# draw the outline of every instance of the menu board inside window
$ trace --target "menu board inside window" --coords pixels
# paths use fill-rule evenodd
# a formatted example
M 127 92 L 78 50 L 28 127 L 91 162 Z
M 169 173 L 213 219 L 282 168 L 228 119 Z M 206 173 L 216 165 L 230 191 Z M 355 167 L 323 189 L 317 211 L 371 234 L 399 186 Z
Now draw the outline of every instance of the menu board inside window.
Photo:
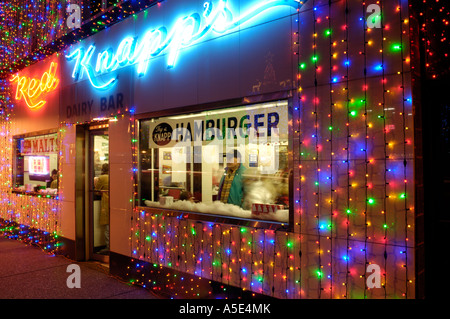
M 15 159 L 13 169 L 13 183 L 15 191 L 20 191 L 52 195 L 57 193 L 59 177 L 58 168 L 58 148 L 57 133 L 23 137 L 14 139 L 15 147 Z
M 289 142 L 289 122 L 287 101 L 277 101 L 251 105 L 157 118 L 140 121 L 140 160 L 140 193 L 141 205 L 146 206 L 242 218 L 274 221 L 285 223 L 289 223 L 289 182 L 291 175 L 288 158 Z

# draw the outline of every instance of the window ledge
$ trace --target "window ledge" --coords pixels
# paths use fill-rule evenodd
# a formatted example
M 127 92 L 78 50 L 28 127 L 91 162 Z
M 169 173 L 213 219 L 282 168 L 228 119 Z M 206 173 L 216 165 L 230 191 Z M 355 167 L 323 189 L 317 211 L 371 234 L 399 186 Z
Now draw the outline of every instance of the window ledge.
M 22 195 L 26 195 L 36 197 L 46 198 L 59 199 L 58 194 L 44 194 L 39 192 L 31 191 L 27 191 L 15 189 L 14 190 L 13 188 L 12 193 Z
M 285 223 L 277 221 L 260 219 L 238 218 L 240 217 L 218 215 L 211 213 L 205 213 L 189 211 L 185 211 L 169 208 L 145 206 L 135 206 L 140 211 L 145 211 L 154 214 L 162 214 L 166 216 L 173 217 L 180 219 L 187 219 L 207 222 L 211 222 L 219 224 L 228 224 L 246 227 L 261 228 L 275 230 L 280 230 L 289 231 L 291 227 L 290 227 L 289 223 Z

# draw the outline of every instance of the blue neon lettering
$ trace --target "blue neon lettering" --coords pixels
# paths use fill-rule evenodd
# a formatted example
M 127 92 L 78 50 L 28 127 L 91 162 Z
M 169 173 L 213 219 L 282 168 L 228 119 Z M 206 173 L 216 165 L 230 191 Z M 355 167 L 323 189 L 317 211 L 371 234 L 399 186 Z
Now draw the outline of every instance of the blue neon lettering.
M 164 27 L 147 31 L 139 42 L 137 37 L 126 37 L 119 44 L 115 52 L 110 48 L 100 52 L 97 56 L 95 70 L 90 64 L 96 48 L 95 44 L 90 45 L 86 51 L 82 46 L 66 56 L 69 61 L 76 60 L 71 77 L 76 81 L 82 79 L 85 73 L 93 87 L 100 89 L 107 89 L 116 82 L 117 77 L 113 77 L 105 82 L 98 79 L 98 75 L 111 72 L 120 67 L 136 64 L 138 77 L 146 74 L 150 58 L 160 55 L 163 51 L 167 51 L 167 68 L 174 68 L 181 49 L 189 46 L 199 41 L 212 32 L 221 34 L 229 32 L 268 10 L 280 6 L 289 6 L 297 9 L 301 6 L 300 2 L 293 0 L 271 0 L 261 1 L 237 18 L 233 18 L 233 13 L 227 6 L 227 0 L 219 0 L 215 5 L 210 1 L 204 2 L 202 15 L 194 13 L 182 18 L 178 19 L 170 32 Z
M 66 56 L 69 61 L 76 57 L 76 62 L 72 76 L 76 80 L 81 79 L 83 75 L 83 71 L 85 71 L 90 82 L 92 86 L 98 89 L 106 89 L 110 87 L 116 80 L 116 78 L 113 78 L 108 81 L 104 83 L 100 83 L 95 76 L 95 70 L 93 70 L 90 64 L 90 59 L 91 59 L 95 49 L 95 45 L 91 45 L 88 49 L 86 53 L 84 53 L 84 48 L 78 49 L 68 56 Z
M 95 71 L 98 73 L 105 73 L 110 71 L 114 68 L 115 64 L 115 60 L 113 58 L 114 54 L 111 48 L 110 48 L 98 54 L 96 67 Z

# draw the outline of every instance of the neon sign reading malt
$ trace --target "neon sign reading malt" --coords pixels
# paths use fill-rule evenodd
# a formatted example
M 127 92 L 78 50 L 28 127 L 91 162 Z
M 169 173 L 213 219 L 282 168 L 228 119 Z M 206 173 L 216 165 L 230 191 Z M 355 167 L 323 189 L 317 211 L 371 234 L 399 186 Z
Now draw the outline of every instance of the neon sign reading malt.
M 107 89 L 117 81 L 117 77 L 111 77 L 105 81 L 98 80 L 98 76 L 128 65 L 137 65 L 137 74 L 142 77 L 148 68 L 149 59 L 167 53 L 167 68 L 174 68 L 181 49 L 199 42 L 211 33 L 222 34 L 238 29 L 244 23 L 262 14 L 266 14 L 271 9 L 282 6 L 288 6 L 297 9 L 302 5 L 296 0 L 271 0 L 259 1 L 245 12 L 238 17 L 234 17 L 233 11 L 228 6 L 227 0 L 220 0 L 215 3 L 208 1 L 204 3 L 202 13 L 193 13 L 177 20 L 170 30 L 163 26 L 148 31 L 141 37 L 126 37 L 120 41 L 115 51 L 111 47 L 96 54 L 96 61 L 92 61 L 96 50 L 95 44 L 90 45 L 87 49 L 82 46 L 65 56 L 69 61 L 75 60 L 72 76 L 75 80 L 81 79 L 85 73 L 92 86 L 98 89 Z
M 38 109 L 45 105 L 46 101 L 41 97 L 46 93 L 48 93 L 56 89 L 59 83 L 59 79 L 56 77 L 57 63 L 52 62 L 48 70 L 43 73 L 40 79 L 36 78 L 30 78 L 26 76 L 20 76 L 19 74 L 15 74 L 10 80 L 12 82 L 17 82 L 16 92 L 15 96 L 16 100 L 21 100 L 22 98 L 30 109 Z

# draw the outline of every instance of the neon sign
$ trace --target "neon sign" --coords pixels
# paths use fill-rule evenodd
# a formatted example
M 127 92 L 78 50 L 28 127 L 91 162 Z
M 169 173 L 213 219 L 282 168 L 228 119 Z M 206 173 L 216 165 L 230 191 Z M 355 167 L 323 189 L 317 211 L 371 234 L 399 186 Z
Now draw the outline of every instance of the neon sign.
M 49 157 L 45 156 L 30 156 L 28 160 L 28 164 L 29 172 L 30 175 L 48 175 L 50 171 L 49 168 Z
M 45 105 L 46 101 L 41 99 L 41 95 L 55 90 L 59 83 L 59 80 L 56 76 L 57 63 L 52 62 L 49 67 L 48 71 L 43 73 L 40 79 L 34 78 L 30 78 L 26 76 L 21 76 L 17 74 L 13 76 L 10 80 L 12 82 L 17 81 L 16 95 L 15 96 L 16 100 L 20 100 L 23 98 L 27 105 L 31 109 L 38 109 Z
M 282 6 L 288 6 L 297 9 L 302 5 L 296 0 L 271 0 L 259 1 L 246 12 L 235 18 L 231 9 L 227 8 L 227 0 L 219 0 L 214 6 L 212 1 L 204 2 L 202 14 L 194 13 L 182 18 L 178 19 L 170 31 L 164 26 L 147 31 L 140 40 L 138 37 L 126 37 L 119 44 L 115 52 L 110 48 L 98 53 L 96 62 L 94 67 L 92 60 L 96 47 L 94 43 L 87 48 L 81 47 L 65 56 L 69 61 L 76 60 L 71 77 L 78 81 L 85 73 L 92 86 L 98 89 L 108 89 L 117 81 L 117 77 L 112 77 L 105 81 L 99 81 L 98 76 L 115 70 L 120 67 L 137 64 L 137 76 L 143 76 L 146 72 L 150 58 L 167 53 L 167 67 L 171 69 L 175 66 L 180 50 L 200 41 L 211 33 L 223 34 L 239 28 L 242 24 L 271 9 Z

